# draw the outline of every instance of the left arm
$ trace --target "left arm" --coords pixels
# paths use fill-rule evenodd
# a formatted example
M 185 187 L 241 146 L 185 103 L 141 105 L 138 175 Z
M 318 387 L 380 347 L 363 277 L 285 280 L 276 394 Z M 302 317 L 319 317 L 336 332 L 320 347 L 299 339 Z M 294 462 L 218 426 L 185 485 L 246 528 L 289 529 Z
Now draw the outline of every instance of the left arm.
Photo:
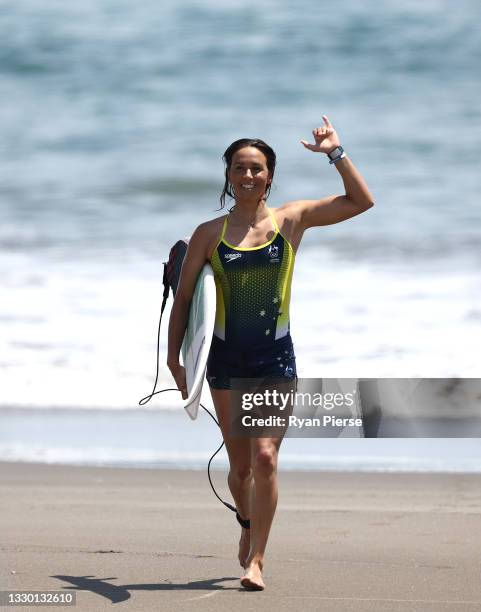
M 373 198 L 365 181 L 350 159 L 344 153 L 344 157 L 333 164 L 341 176 L 344 184 L 345 195 L 335 195 L 316 200 L 300 200 L 290 205 L 295 208 L 301 225 L 304 230 L 310 227 L 334 224 L 346 220 L 367 210 L 374 205 Z M 313 130 L 315 145 L 303 140 L 301 142 L 306 148 L 314 152 L 330 153 L 340 145 L 338 136 L 327 117 L 323 115 L 324 127 Z

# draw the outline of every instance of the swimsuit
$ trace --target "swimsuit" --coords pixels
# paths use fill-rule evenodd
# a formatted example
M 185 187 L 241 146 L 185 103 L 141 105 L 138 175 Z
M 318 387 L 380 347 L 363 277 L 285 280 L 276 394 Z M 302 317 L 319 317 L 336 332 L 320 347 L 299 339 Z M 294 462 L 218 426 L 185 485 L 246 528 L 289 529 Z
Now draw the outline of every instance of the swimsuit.
M 295 255 L 291 245 L 281 233 L 271 210 L 267 208 L 275 229 L 273 239 L 257 247 L 236 247 L 228 243 L 224 237 L 227 229 L 228 215 L 224 221 L 222 232 L 211 259 L 217 294 L 215 328 L 207 366 L 207 379 L 211 387 L 222 389 L 232 389 L 231 378 L 280 378 L 284 380 L 297 378 L 294 350 L 290 334 L 289 311 L 291 284 Z

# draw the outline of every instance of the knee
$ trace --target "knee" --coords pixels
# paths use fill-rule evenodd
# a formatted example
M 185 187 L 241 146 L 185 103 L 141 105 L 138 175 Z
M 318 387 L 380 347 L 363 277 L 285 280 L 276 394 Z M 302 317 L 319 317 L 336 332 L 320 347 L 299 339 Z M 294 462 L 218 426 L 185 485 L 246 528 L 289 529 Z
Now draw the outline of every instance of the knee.
M 254 459 L 254 466 L 255 472 L 259 474 L 268 476 L 275 472 L 277 468 L 277 450 L 273 447 L 271 448 L 267 447 L 259 449 L 255 454 Z
M 252 477 L 252 469 L 250 464 L 241 464 L 236 466 L 231 466 L 230 471 L 230 475 L 235 477 L 238 481 L 242 482 L 247 480 Z

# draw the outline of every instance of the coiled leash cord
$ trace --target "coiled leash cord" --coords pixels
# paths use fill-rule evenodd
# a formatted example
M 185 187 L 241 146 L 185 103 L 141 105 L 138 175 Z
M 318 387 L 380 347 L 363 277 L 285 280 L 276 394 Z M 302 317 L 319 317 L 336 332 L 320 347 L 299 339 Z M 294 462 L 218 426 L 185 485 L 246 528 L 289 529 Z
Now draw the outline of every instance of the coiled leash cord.
M 213 485 L 210 474 L 210 467 L 211 463 L 214 458 L 220 451 L 224 445 L 224 440 L 222 443 L 209 460 L 207 469 L 209 481 L 213 491 L 217 498 L 227 507 L 233 511 L 237 512 L 236 508 L 231 505 L 220 498 Z M 180 392 L 180 390 L 176 388 L 167 388 L 162 390 L 154 391 L 149 395 L 139 401 L 139 405 L 145 405 L 154 395 L 162 393 L 169 391 L 175 391 Z M 215 417 L 202 403 L 198 404 L 205 410 L 214 421 L 220 429 L 218 420 Z
M 207 473 L 210 485 L 215 495 L 219 500 L 223 504 L 232 511 L 236 513 L 237 520 L 242 527 L 246 528 L 250 528 L 250 519 L 243 519 L 239 514 L 236 507 L 225 501 L 219 496 L 213 485 L 210 473 L 210 466 L 213 459 L 221 450 L 225 443 L 223 440 L 219 447 L 209 459 L 207 469 Z M 175 391 L 180 392 L 180 390 L 176 388 L 168 388 L 161 390 L 155 391 L 155 382 L 153 391 L 150 395 L 143 398 L 139 401 L 139 405 L 145 405 L 154 395 L 170 391 Z M 220 428 L 219 422 L 209 410 L 201 403 L 199 405 L 205 410 L 218 426 Z
M 146 405 L 154 395 L 170 391 L 175 391 L 180 392 L 180 390 L 176 388 L 168 388 L 156 391 L 159 373 L 160 334 L 162 317 L 167 299 L 169 294 L 169 284 L 165 282 L 166 268 L 164 263 L 164 287 L 163 298 L 158 328 L 157 341 L 157 352 L 156 375 L 152 393 L 139 401 L 139 405 Z M 225 501 L 218 495 L 213 485 L 210 473 L 210 466 L 213 459 L 220 451 L 224 445 L 224 439 L 222 443 L 210 458 L 208 462 L 207 473 L 210 485 L 215 495 L 224 506 L 236 513 L 237 520 L 242 527 L 246 528 L 250 528 L 250 519 L 243 519 L 239 514 L 236 507 Z M 218 421 L 212 413 L 200 402 L 200 405 L 209 415 L 214 421 L 220 429 L 220 426 Z

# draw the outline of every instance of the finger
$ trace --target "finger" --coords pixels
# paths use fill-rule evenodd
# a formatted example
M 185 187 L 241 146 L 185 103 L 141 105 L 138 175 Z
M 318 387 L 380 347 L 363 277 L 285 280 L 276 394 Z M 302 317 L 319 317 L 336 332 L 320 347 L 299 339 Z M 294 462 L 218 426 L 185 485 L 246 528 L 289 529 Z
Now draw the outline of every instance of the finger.
M 327 127 L 332 128 L 332 126 L 327 116 L 325 115 L 322 116 L 324 122 Z
M 177 386 L 182 395 L 182 399 L 186 399 L 188 395 L 187 391 L 187 387 L 185 377 L 181 377 L 180 380 L 176 381 L 177 382 Z
M 181 391 L 182 397 L 183 399 L 187 399 L 188 395 L 188 394 L 186 386 L 180 384 L 179 389 Z

